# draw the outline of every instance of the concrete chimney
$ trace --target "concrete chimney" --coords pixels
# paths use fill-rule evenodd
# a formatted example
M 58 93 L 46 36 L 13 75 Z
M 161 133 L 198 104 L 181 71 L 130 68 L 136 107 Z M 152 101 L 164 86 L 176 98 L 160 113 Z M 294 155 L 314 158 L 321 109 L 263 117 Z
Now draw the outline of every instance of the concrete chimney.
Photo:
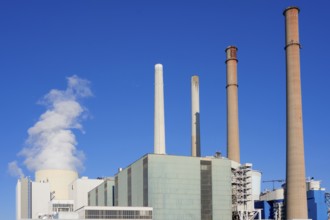
M 200 114 L 199 95 L 199 77 L 197 76 L 192 76 L 191 81 L 191 89 L 192 117 L 192 156 L 196 157 L 200 157 L 201 156 L 200 147 Z
M 227 155 L 229 159 L 240 163 L 240 157 L 239 134 L 238 111 L 238 99 L 237 68 L 237 51 L 238 49 L 234 46 L 230 46 L 225 49 L 226 55 L 227 79 L 227 83 L 226 87 L 227 93 L 227 151 Z
M 303 132 L 301 88 L 300 71 L 300 49 L 298 25 L 298 20 L 299 8 L 295 7 L 290 7 L 284 10 L 286 34 L 285 46 L 286 54 L 286 67 L 287 105 L 286 109 L 287 117 L 287 125 L 286 132 L 287 136 L 286 147 L 286 194 L 285 198 L 286 208 L 286 219 L 308 219 L 307 208 L 306 188 L 305 177 L 305 168 L 304 151 Z
M 165 154 L 165 131 L 164 110 L 164 99 L 163 72 L 163 68 L 162 64 L 156 64 L 155 67 L 155 95 L 154 99 L 155 103 L 154 110 L 154 153 L 157 154 Z

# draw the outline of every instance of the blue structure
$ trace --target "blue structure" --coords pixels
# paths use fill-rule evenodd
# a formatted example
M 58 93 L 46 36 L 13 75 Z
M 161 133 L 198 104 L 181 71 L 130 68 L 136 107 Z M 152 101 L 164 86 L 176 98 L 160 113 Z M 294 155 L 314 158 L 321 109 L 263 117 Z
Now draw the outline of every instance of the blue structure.
M 316 220 L 326 220 L 328 219 L 327 210 L 328 212 L 328 207 L 326 199 L 326 194 L 324 190 L 308 190 L 307 193 L 308 216 L 309 219 Z M 285 210 L 284 209 L 283 205 L 282 205 L 284 201 L 283 199 L 277 199 L 279 200 L 260 201 L 256 201 L 255 204 L 255 208 L 258 209 L 262 209 L 261 212 L 261 218 L 264 219 L 276 219 L 275 214 L 276 210 L 279 211 L 277 207 L 281 206 L 282 210 L 280 210 L 282 218 L 283 220 Z
M 255 204 L 255 209 L 262 209 L 261 212 L 261 219 L 275 219 L 274 215 L 275 215 L 274 211 L 279 209 L 278 208 L 279 206 L 283 206 L 283 199 L 278 199 L 280 200 L 262 201 L 256 201 Z M 283 210 L 282 210 L 280 215 L 281 215 L 283 219 Z
M 321 190 L 308 190 L 307 193 L 308 213 L 308 217 L 309 219 L 318 220 L 326 220 L 328 219 L 327 214 L 327 207 L 325 195 L 325 191 Z

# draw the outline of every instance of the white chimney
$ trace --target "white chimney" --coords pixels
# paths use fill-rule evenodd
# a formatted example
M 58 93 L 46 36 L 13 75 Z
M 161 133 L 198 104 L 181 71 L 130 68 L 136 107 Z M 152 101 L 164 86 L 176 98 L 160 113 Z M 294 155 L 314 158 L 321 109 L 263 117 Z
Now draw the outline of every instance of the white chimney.
M 155 96 L 154 117 L 154 153 L 157 154 L 166 154 L 165 149 L 165 131 L 164 110 L 164 99 L 163 72 L 163 68 L 162 64 L 156 64 L 155 67 Z
M 197 76 L 192 76 L 191 81 L 191 89 L 192 109 L 192 156 L 199 157 L 201 156 L 200 149 L 200 114 L 199 95 L 199 77 Z

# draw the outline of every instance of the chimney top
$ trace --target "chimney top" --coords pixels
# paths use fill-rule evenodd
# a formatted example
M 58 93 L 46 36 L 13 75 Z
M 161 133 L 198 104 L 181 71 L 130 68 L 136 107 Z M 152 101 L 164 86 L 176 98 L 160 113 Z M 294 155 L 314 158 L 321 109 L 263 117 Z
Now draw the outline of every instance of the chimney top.
M 290 6 L 286 8 L 285 8 L 283 12 L 284 17 L 286 12 L 287 11 L 293 9 L 297 9 L 299 14 L 300 10 L 299 7 L 295 6 Z
M 163 68 L 163 65 L 158 63 L 158 64 L 155 65 L 155 69 L 157 69 L 158 70 Z
M 238 48 L 235 46 L 228 46 L 225 50 L 226 55 L 226 59 L 225 63 L 226 63 L 230 60 L 236 60 L 238 63 L 237 54 Z
M 225 52 L 230 49 L 232 48 L 237 50 L 236 51 L 239 49 L 235 46 L 232 45 L 228 46 L 225 50 Z

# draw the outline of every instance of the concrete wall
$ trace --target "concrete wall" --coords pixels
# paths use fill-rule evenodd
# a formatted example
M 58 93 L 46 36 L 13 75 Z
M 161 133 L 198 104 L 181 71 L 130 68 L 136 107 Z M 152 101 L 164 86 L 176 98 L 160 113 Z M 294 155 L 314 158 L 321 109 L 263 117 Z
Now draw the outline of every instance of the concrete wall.
M 283 200 L 284 198 L 284 189 L 282 188 L 278 188 L 280 189 L 276 189 L 272 191 L 266 192 L 268 193 L 264 193 L 260 196 L 260 200 L 270 201 L 271 200 Z
M 32 218 L 33 218 L 37 219 L 39 214 L 49 214 L 50 191 L 50 184 L 48 183 L 32 182 Z
M 31 218 L 31 190 L 30 186 L 31 182 L 28 178 L 20 178 L 22 179 L 18 180 L 16 188 L 16 217 L 17 219 L 26 218 Z
M 69 185 L 68 184 L 69 198 L 70 200 L 74 200 L 74 210 L 76 210 L 84 206 L 88 206 L 88 192 L 92 190 L 94 188 L 99 185 L 104 181 L 100 179 L 88 179 L 87 177 L 83 177 L 74 181 Z
M 76 171 L 70 170 L 59 170 L 55 169 L 53 170 L 39 170 L 35 172 L 35 182 L 49 182 L 50 184 L 51 189 L 52 193 L 54 190 L 54 195 L 56 200 L 65 200 L 69 199 L 68 188 L 69 184 L 70 184 L 78 178 L 78 175 Z

